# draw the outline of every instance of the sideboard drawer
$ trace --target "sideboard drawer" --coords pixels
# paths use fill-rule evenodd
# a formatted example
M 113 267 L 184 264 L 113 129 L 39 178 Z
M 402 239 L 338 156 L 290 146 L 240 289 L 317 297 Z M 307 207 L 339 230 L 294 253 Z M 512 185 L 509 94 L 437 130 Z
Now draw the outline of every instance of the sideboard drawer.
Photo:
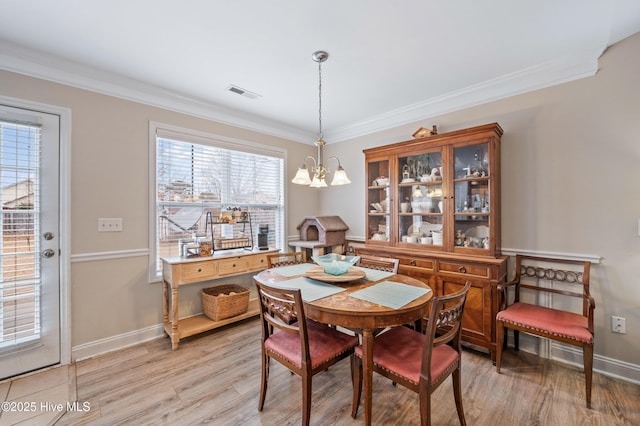
M 267 268 L 268 263 L 266 254 L 256 255 L 248 256 L 247 259 L 248 263 L 248 267 L 250 271 L 261 271 Z
M 231 275 L 235 274 L 239 274 L 243 272 L 249 271 L 249 262 L 247 257 L 236 257 L 230 258 L 220 259 L 218 263 L 218 272 L 219 276 Z
M 416 258 L 404 257 L 398 256 L 399 261 L 399 265 L 406 266 L 417 267 L 430 270 L 434 270 L 434 262 L 432 259 Z
M 470 264 L 463 263 L 443 262 L 439 262 L 439 270 L 443 272 L 461 274 L 467 275 L 471 275 L 475 277 L 486 278 L 490 278 L 490 268 L 487 266 L 481 266 Z
M 200 262 L 186 263 L 182 265 L 182 283 L 188 283 L 197 282 L 212 279 L 217 277 L 216 266 L 215 262 L 205 261 Z

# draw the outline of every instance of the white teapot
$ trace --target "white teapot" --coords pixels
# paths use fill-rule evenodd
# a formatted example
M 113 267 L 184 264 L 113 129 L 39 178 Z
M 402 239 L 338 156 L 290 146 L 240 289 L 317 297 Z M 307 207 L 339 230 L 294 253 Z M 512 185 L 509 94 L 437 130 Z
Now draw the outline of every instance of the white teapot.
M 431 181 L 435 181 L 443 179 L 442 178 L 440 171 L 440 168 L 436 167 L 433 167 L 431 171 L 431 176 L 430 174 Z

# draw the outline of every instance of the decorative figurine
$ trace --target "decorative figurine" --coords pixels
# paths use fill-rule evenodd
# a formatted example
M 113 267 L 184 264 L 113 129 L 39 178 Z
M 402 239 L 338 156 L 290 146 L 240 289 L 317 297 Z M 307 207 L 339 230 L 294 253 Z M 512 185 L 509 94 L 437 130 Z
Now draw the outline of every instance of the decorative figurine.
M 404 165 L 406 166 L 403 166 L 403 173 L 402 171 L 403 181 L 404 181 L 408 180 L 410 177 L 410 169 L 408 165 Z

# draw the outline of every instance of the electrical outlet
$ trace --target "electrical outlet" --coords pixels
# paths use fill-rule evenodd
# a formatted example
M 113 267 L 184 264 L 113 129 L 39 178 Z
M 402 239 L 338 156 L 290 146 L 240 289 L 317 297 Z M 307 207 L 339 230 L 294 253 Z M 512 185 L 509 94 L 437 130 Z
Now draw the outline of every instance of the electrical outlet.
M 118 232 L 122 231 L 123 227 L 122 222 L 122 218 L 98 218 L 98 232 Z
M 612 321 L 611 323 L 612 331 L 612 332 L 622 334 L 626 334 L 626 318 L 614 316 L 611 317 Z

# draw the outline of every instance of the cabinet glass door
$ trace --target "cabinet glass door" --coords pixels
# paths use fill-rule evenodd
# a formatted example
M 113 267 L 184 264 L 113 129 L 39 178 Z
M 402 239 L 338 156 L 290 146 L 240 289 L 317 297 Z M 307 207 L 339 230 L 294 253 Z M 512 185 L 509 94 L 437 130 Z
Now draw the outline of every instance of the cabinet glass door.
M 488 143 L 454 147 L 455 168 L 454 173 L 454 200 L 455 206 L 454 249 L 488 250 L 490 246 L 490 219 L 492 212 L 490 212 L 490 178 L 489 173 L 490 169 Z
M 390 230 L 391 223 L 390 208 L 390 166 L 388 158 L 377 161 L 368 161 L 366 174 L 367 178 L 367 243 L 388 243 L 391 237 Z
M 441 150 L 414 155 L 402 156 L 398 158 L 398 179 L 396 203 L 394 207 L 398 213 L 397 243 L 401 246 L 406 245 L 410 247 L 419 246 L 426 249 L 442 249 L 443 243 L 443 215 L 444 211 L 443 196 L 443 160 Z

